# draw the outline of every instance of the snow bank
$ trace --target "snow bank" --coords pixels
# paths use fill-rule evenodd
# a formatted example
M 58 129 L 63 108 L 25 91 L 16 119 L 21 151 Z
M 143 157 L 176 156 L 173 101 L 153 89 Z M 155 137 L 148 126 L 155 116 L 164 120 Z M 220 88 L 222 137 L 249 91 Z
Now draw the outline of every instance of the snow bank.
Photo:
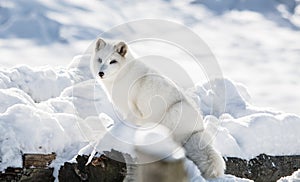
M 71 86 L 72 82 L 70 79 L 68 74 L 66 74 L 66 71 L 60 70 L 55 71 L 49 67 L 39 70 L 30 68 L 27 66 L 17 66 L 16 68 L 0 70 L 1 72 L 0 76 L 2 81 L 1 82 L 0 89 L 9 88 L 18 88 L 22 90 L 30 96 L 34 101 L 38 102 L 46 100 L 52 97 L 57 97 L 65 87 Z
M 246 88 L 242 84 L 236 83 L 228 79 L 218 79 L 211 82 L 206 83 L 202 85 L 197 85 L 195 91 L 199 98 L 197 98 L 199 104 L 202 111 L 204 115 L 208 115 L 212 114 L 218 117 L 224 114 L 228 114 L 235 118 L 237 118 L 257 113 L 269 113 L 275 115 L 280 113 L 273 110 L 269 108 L 270 109 L 264 108 L 259 108 L 254 106 L 249 103 L 250 97 L 248 92 Z
M 64 115 L 64 117 L 59 116 L 55 116 L 37 109 L 34 107 L 21 104 L 17 104 L 11 107 L 5 112 L 0 115 L 1 124 L 0 122 L 1 134 L 0 142 L 1 144 L 1 170 L 9 166 L 22 166 L 21 153 L 50 153 L 54 151 L 61 153 L 72 144 L 78 145 L 82 141 L 81 136 L 71 135 L 74 131 L 74 123 L 75 119 L 71 116 Z M 63 121 L 70 124 L 67 128 L 63 128 L 60 122 Z
M 32 68 L 25 66 L 20 66 L 9 69 L 0 69 L 0 100 L 0 171 L 9 166 L 21 167 L 21 153 L 46 153 L 57 152 L 57 158 L 55 164 L 59 166 L 62 162 L 70 160 L 78 154 L 90 153 L 94 150 L 108 150 L 112 148 L 133 154 L 134 136 L 135 130 L 125 126 L 117 116 L 112 106 L 98 82 L 94 80 L 89 70 L 89 55 L 77 56 L 67 68 L 59 68 L 53 69 L 48 67 Z M 215 147 L 225 156 L 234 156 L 249 159 L 261 153 L 276 155 L 287 155 L 300 154 L 300 144 L 296 142 L 300 135 L 300 118 L 295 115 L 272 111 L 268 109 L 255 107 L 248 102 L 249 95 L 243 86 L 227 79 L 220 79 L 205 84 L 195 86 L 195 92 L 200 107 L 204 115 L 207 128 L 215 134 Z M 194 165 L 187 161 L 187 167 L 190 171 L 191 180 L 199 181 L 203 180 Z M 222 181 L 235 181 L 235 177 L 225 176 Z M 225 85 L 225 95 L 221 89 L 210 89 L 214 88 L 220 88 Z M 223 104 L 224 108 L 217 108 Z M 210 108 L 216 108 L 213 112 Z
M 10 166 L 20 167 L 22 164 L 21 153 L 47 153 L 56 152 L 58 159 L 62 162 L 72 159 L 78 152 L 83 147 L 95 139 L 95 135 L 106 132 L 103 128 L 99 128 L 102 122 L 105 124 L 106 116 L 98 117 L 99 112 L 112 113 L 109 109 L 109 102 L 100 88 L 95 95 L 95 81 L 86 79 L 90 76 L 90 73 L 84 69 L 79 70 L 81 65 L 78 63 L 86 58 L 82 56 L 74 59 L 68 69 L 62 68 L 53 69 L 49 67 L 33 68 L 26 66 L 20 66 L 9 69 L 0 69 L 0 134 L 0 171 Z M 96 104 L 99 108 L 97 112 Z M 98 116 L 93 119 L 92 116 Z
M 202 85 L 196 87 L 196 93 L 198 96 L 199 104 L 202 111 L 205 116 L 205 120 L 209 127 L 212 127 L 209 125 L 214 125 L 212 131 L 215 135 L 216 140 L 215 145 L 224 156 L 232 156 L 246 159 L 250 159 L 262 153 L 265 153 L 271 155 L 295 155 L 300 153 L 300 143 L 295 141 L 300 135 L 298 132 L 300 128 L 300 117 L 293 114 L 283 113 L 265 108 L 259 108 L 252 105 L 246 101 L 248 96 L 247 90 L 241 85 L 227 79 L 221 79 Z M 225 85 L 225 94 L 220 92 L 223 92 L 222 86 Z M 221 110 L 218 106 L 224 106 Z M 215 110 L 211 111 L 211 108 L 216 108 Z
M 263 113 L 258 113 L 235 119 L 233 118 L 225 118 L 221 121 L 216 138 L 217 147 L 221 152 L 225 156 L 234 156 L 246 159 L 252 158 L 262 153 L 265 153 L 271 155 L 295 155 L 300 153 L 300 143 L 296 142 L 296 138 L 299 138 L 300 136 L 298 132 L 300 128 L 300 119 L 298 116 L 286 114 L 281 114 L 275 115 Z M 230 148 L 225 145 L 232 146 L 236 146 Z

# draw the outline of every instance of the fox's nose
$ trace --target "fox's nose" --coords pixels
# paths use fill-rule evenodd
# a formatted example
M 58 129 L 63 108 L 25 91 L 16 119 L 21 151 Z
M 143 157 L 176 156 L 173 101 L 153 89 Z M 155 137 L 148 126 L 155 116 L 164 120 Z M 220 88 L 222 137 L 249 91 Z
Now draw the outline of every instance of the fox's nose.
M 100 72 L 98 73 L 101 78 L 104 76 L 104 72 Z

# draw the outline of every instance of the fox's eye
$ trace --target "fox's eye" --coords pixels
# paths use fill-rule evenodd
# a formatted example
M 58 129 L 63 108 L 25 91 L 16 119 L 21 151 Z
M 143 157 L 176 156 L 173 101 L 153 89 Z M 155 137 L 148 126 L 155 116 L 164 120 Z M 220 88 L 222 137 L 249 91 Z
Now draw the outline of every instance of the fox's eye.
M 110 64 L 113 64 L 118 62 L 116 60 L 112 60 L 111 62 L 110 60 Z
M 101 63 L 102 63 L 102 59 L 100 58 L 98 58 L 98 62 Z

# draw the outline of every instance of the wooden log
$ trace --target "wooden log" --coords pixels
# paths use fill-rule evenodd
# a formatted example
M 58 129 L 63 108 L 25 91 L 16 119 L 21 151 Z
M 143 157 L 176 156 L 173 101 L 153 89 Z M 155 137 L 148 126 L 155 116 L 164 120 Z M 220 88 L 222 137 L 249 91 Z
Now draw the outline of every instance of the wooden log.
M 56 157 L 56 154 L 54 153 L 50 154 L 24 154 L 23 157 L 23 167 L 26 168 L 33 168 L 31 167 L 40 168 L 47 168 Z

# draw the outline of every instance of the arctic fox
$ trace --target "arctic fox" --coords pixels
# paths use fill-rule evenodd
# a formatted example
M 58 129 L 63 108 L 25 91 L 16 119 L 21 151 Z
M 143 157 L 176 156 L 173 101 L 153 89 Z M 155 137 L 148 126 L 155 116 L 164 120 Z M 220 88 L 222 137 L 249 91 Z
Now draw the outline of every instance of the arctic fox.
M 172 132 L 175 141 L 182 144 L 186 151 L 186 156 L 196 164 L 202 175 L 205 179 L 219 177 L 224 175 L 225 163 L 222 157 L 213 147 L 211 143 L 211 139 L 204 127 L 201 113 L 197 108 L 195 103 L 184 94 L 173 82 L 162 76 L 142 62 L 133 58 L 125 42 L 108 42 L 98 37 L 93 46 L 93 52 L 91 57 L 92 65 L 91 69 L 96 77 L 100 79 L 109 97 L 112 101 L 114 105 L 122 115 L 126 121 L 132 122 L 138 125 L 142 125 L 148 122 L 161 124 L 169 128 Z

